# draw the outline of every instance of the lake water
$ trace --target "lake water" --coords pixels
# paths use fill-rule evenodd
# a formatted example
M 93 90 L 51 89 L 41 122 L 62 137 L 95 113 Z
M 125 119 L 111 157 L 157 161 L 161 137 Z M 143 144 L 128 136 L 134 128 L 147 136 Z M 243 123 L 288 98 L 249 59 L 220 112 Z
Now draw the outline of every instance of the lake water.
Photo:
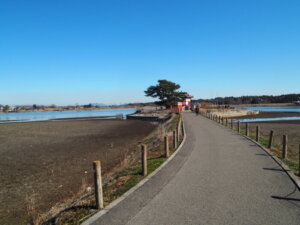
M 244 108 L 255 111 L 270 112 L 299 112 L 300 114 L 300 106 L 237 106 L 234 108 Z M 245 119 L 239 121 L 241 122 L 261 122 L 268 121 L 295 120 L 300 120 L 300 117 L 278 117 L 276 118 L 263 118 L 249 119 Z
M 88 117 L 109 116 L 114 116 L 118 114 L 123 114 L 124 116 L 136 112 L 137 109 L 133 108 L 128 108 L 130 109 L 110 109 L 82 111 L 63 111 L 41 112 L 30 112 L 8 113 L 0 113 L 0 123 L 17 122 L 43 121 L 56 119 L 73 118 Z
M 257 111 L 270 112 L 300 112 L 300 106 L 233 106 L 236 108 L 245 108 L 251 110 Z

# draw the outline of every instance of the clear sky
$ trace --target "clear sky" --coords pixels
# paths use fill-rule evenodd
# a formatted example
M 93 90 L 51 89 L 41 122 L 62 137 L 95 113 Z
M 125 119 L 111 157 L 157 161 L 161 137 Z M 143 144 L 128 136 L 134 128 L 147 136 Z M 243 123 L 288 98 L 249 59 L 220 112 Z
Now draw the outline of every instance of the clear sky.
M 300 0 L 199 0 L 195 1 L 157 0 L 94 0 L 36 0 L 0 0 L 0 104 L 69 104 L 98 103 L 115 104 L 133 102 L 153 101 L 153 99 L 145 97 L 143 92 L 149 85 L 156 84 L 158 79 L 167 79 L 180 84 L 183 90 L 188 92 L 198 98 L 210 98 L 220 96 L 230 96 L 272 94 L 300 93 Z

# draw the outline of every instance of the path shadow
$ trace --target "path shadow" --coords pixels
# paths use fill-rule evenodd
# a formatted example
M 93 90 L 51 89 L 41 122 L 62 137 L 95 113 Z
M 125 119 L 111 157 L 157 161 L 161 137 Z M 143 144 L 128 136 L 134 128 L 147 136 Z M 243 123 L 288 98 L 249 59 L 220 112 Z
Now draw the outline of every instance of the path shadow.
M 294 198 L 283 197 L 277 196 L 271 196 L 272 198 L 282 200 L 295 201 L 299 201 L 300 203 L 300 199 Z
M 254 154 L 257 155 L 262 156 L 271 157 L 269 155 L 262 153 L 257 153 L 259 154 Z
M 286 171 L 281 168 L 276 167 L 274 168 L 263 168 L 263 170 L 276 171 L 280 172 L 284 172 Z
M 295 186 L 294 185 L 294 190 L 290 193 L 284 196 L 277 196 L 273 195 L 270 197 L 274 199 L 286 201 L 294 205 L 295 206 L 300 208 L 300 200 L 299 189 Z M 297 196 L 294 196 L 295 195 Z

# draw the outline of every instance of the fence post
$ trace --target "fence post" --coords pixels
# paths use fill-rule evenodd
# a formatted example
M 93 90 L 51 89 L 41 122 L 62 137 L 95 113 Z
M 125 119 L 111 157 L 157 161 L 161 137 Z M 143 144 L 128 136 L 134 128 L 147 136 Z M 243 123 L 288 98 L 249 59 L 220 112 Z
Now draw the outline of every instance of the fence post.
M 173 133 L 173 143 L 174 151 L 177 147 L 177 137 L 176 130 L 174 130 Z
M 238 133 L 240 133 L 240 121 L 238 121 Z
M 250 124 L 246 123 L 246 136 L 250 135 L 249 134 L 249 125 Z
M 287 135 L 283 135 L 282 146 L 282 159 L 286 159 L 287 157 Z
M 298 170 L 299 174 L 298 174 L 300 177 L 300 143 L 299 146 L 299 153 L 298 151 L 299 155 L 299 162 L 298 160 L 299 166 L 299 172 Z
M 147 145 L 143 144 L 141 147 L 141 149 L 142 155 L 141 153 L 142 159 L 142 175 L 145 176 L 146 176 L 148 171 L 147 170 Z
M 169 150 L 169 137 L 167 135 L 164 137 L 165 147 L 165 156 L 167 159 L 170 155 Z
M 259 126 L 256 126 L 256 142 L 259 142 Z
M 99 209 L 103 209 L 103 196 L 102 185 L 101 168 L 101 162 L 99 161 L 95 161 L 93 162 L 94 176 L 95 194 L 96 204 L 96 208 Z
M 181 124 L 182 120 L 181 122 L 181 116 L 180 116 L 177 128 L 177 141 L 179 142 L 180 141 L 181 129 Z
M 273 130 L 270 131 L 269 139 L 268 148 L 270 149 L 272 147 L 273 139 Z

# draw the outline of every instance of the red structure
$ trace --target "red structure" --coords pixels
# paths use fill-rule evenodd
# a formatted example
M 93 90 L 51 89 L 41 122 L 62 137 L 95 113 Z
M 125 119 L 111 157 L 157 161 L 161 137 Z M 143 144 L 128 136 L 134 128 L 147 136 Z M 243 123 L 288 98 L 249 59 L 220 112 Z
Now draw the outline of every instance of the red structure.
M 184 100 L 182 102 L 178 102 L 170 108 L 174 109 L 179 112 L 183 110 L 183 109 L 188 110 L 190 109 L 191 105 L 191 100 L 193 96 L 189 95 L 191 94 L 186 94 Z

